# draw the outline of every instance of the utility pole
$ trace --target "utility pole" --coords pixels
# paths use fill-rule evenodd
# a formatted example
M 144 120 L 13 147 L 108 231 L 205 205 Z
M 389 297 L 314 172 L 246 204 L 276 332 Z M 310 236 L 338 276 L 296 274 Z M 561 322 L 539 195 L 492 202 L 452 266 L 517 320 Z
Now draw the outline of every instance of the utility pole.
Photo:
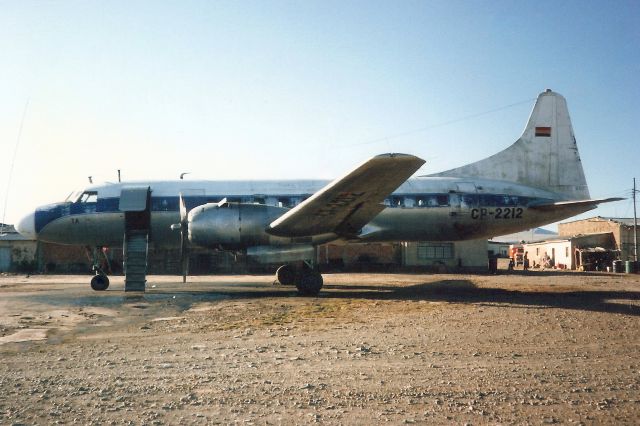
M 633 182 L 633 199 L 634 221 L 634 258 L 635 266 L 637 269 L 638 265 L 637 266 L 638 259 L 638 243 L 637 226 L 636 203 L 636 180 L 634 177 Z

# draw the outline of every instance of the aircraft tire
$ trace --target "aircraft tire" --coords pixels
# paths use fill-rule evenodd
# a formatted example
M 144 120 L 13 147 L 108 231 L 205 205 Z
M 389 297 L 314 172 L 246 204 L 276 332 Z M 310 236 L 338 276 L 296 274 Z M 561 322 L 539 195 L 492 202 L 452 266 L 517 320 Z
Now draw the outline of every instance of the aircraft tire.
M 296 281 L 297 274 L 295 268 L 290 265 L 286 264 L 279 267 L 276 272 L 276 277 L 278 281 L 281 285 L 294 285 Z
M 91 288 L 96 291 L 102 291 L 106 290 L 109 286 L 109 280 L 107 276 L 103 274 L 96 274 L 91 280 Z
M 317 296 L 319 293 L 323 285 L 323 280 L 322 276 L 319 272 L 315 271 L 308 271 L 302 275 L 296 283 L 296 286 L 299 294 L 303 296 Z

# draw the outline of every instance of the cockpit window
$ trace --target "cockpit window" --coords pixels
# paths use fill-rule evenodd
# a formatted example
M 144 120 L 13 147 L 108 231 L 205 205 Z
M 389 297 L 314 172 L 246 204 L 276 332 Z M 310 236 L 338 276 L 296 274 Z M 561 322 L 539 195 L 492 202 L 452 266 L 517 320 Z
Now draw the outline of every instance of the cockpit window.
M 97 201 L 97 192 L 95 191 L 87 191 L 83 193 L 82 194 L 79 199 L 79 202 L 84 203 L 96 203 Z
M 78 202 L 78 201 L 80 197 L 83 193 L 82 191 L 78 191 L 76 190 L 68 195 L 66 199 L 63 201 L 75 203 Z

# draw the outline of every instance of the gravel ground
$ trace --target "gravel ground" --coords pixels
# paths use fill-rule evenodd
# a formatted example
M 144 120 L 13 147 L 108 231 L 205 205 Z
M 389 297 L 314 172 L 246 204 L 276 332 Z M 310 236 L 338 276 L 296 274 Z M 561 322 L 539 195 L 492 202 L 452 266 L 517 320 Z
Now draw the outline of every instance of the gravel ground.
M 273 286 L 271 276 L 192 277 L 185 286 L 175 277 L 149 277 L 148 290 L 143 296 L 123 294 L 123 277 L 114 277 L 107 292 L 92 292 L 86 276 L 1 276 L 0 286 L 0 424 L 192 424 L 304 424 L 308 423 L 353 424 L 390 423 L 523 424 L 637 424 L 640 414 L 640 275 L 534 271 L 500 275 L 350 274 L 325 275 L 325 286 L 319 298 L 297 297 L 293 288 Z

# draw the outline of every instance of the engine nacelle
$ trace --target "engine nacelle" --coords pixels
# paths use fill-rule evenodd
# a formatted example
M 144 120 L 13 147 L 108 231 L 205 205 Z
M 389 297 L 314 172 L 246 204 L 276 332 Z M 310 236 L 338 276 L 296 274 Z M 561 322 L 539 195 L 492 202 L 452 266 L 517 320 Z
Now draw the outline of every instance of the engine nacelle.
M 209 203 L 197 207 L 191 210 L 188 216 L 188 233 L 190 242 L 201 247 L 232 249 L 258 245 L 267 245 L 277 243 L 283 243 L 285 239 L 269 235 L 265 231 L 268 225 L 288 210 L 285 208 L 255 204 L 229 203 Z

